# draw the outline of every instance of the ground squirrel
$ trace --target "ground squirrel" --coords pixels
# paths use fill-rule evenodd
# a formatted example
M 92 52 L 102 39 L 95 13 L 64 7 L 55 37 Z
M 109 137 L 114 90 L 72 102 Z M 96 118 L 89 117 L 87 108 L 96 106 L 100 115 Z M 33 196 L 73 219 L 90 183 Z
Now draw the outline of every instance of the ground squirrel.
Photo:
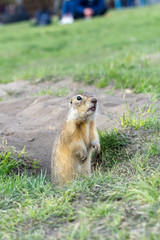
M 87 176 L 91 176 L 91 156 L 93 149 L 100 151 L 99 137 L 96 129 L 96 125 L 95 120 L 97 108 L 97 99 L 91 94 L 80 94 L 71 98 L 69 105 L 69 111 L 65 120 L 62 126 L 59 136 L 53 147 L 51 162 L 51 173 L 52 181 L 55 181 L 61 184 L 67 183 L 72 179 L 79 173 Z

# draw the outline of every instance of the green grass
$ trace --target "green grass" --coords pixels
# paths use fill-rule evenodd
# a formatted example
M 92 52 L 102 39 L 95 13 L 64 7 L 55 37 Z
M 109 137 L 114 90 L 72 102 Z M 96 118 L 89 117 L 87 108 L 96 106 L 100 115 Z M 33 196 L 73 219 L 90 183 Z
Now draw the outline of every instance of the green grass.
M 57 189 L 51 184 L 47 178 L 41 175 L 37 177 L 17 176 L 0 177 L 0 181 L 5 183 L 0 185 L 1 202 L 0 219 L 0 235 L 1 239 L 60 239 L 57 237 L 61 235 L 61 239 L 134 239 L 135 236 L 139 239 L 152 239 L 149 237 L 152 233 L 155 236 L 160 234 L 160 229 L 158 224 L 160 219 L 159 195 L 160 191 L 160 175 L 158 170 L 149 175 L 142 174 L 136 174 L 132 176 L 132 180 L 124 175 L 116 176 L 113 171 L 103 174 L 99 172 L 94 173 L 91 179 L 79 180 L 75 181 L 67 188 Z
M 7 175 L 13 173 L 20 173 L 24 171 L 25 170 L 29 170 L 30 168 L 33 174 L 33 169 L 39 168 L 38 167 L 38 160 L 32 159 L 31 157 L 27 156 L 27 154 L 25 150 L 25 146 L 22 150 L 23 151 L 17 151 L 16 148 L 8 146 L 7 147 L 7 143 L 5 143 L 2 148 L 0 145 L 0 171 L 1 175 Z
M 81 20 L 76 22 L 72 25 L 60 26 L 55 22 L 50 26 L 42 28 L 34 27 L 28 22 L 9 25 L 1 27 L 0 42 L 0 82 L 6 82 L 21 79 L 31 79 L 42 78 L 54 80 L 70 76 L 77 81 L 82 81 L 88 83 L 94 83 L 99 87 L 103 87 L 112 82 L 118 88 L 132 88 L 137 92 L 155 92 L 159 93 L 160 89 L 160 83 L 159 78 L 160 74 L 159 61 L 156 55 L 160 53 L 159 37 L 160 38 L 159 26 L 160 16 L 159 17 L 160 5 L 141 8 L 131 9 L 119 11 L 110 11 L 106 16 L 93 19 L 90 21 Z
M 65 96 L 69 93 L 69 89 L 65 87 L 60 89 L 59 89 L 55 91 L 50 88 L 47 88 L 40 91 L 35 95 L 38 96 L 48 95 L 60 97 Z
M 159 132 L 160 128 L 159 114 L 158 112 L 154 106 L 154 104 L 150 106 L 146 109 L 142 109 L 139 107 L 134 114 L 129 109 L 127 104 L 126 103 L 127 109 L 127 113 L 123 113 L 122 117 L 120 117 L 120 125 L 123 127 L 130 127 L 135 129 L 136 130 L 140 128 L 149 129 L 154 129 Z M 117 122 L 119 123 L 118 120 Z
M 100 154 L 95 154 L 96 163 L 98 162 L 99 164 L 103 163 L 101 164 L 106 167 L 111 167 L 116 163 L 119 161 L 123 161 L 127 157 L 126 150 L 127 146 L 131 143 L 131 137 L 127 136 L 128 135 L 123 132 L 120 132 L 116 129 L 112 130 L 110 132 L 106 131 L 105 132 L 99 131 L 99 136 L 100 140 L 101 150 Z

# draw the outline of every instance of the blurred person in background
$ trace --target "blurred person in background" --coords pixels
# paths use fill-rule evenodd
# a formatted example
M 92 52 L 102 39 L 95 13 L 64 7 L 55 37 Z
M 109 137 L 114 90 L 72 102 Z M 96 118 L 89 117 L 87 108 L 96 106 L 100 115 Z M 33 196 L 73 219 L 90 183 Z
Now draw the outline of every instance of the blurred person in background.
M 42 26 L 43 26 L 51 24 L 51 11 L 49 10 L 45 7 L 44 7 L 40 10 L 38 10 L 35 14 L 35 24 L 33 25 Z
M 62 13 L 61 24 L 66 24 L 73 23 L 74 19 L 83 18 L 90 18 L 95 16 L 102 15 L 107 11 L 107 7 L 105 1 L 106 0 L 65 0 L 62 5 Z
M 53 14 L 52 10 L 47 3 L 47 1 L 41 1 L 39 5 L 39 9 L 35 12 L 35 21 L 34 25 L 37 26 L 45 26 L 51 24 L 52 20 L 52 12 Z

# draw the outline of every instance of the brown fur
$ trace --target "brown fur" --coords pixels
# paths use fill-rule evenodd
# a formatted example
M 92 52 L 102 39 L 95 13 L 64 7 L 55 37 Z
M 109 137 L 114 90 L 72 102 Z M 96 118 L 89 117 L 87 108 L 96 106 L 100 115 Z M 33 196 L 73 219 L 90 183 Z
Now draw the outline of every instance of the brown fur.
M 78 101 L 76 96 L 71 99 L 70 106 L 70 110 L 68 114 L 67 118 L 62 126 L 59 137 L 54 146 L 52 155 L 51 164 L 51 170 L 52 180 L 62 184 L 69 182 L 71 180 L 79 173 L 90 176 L 91 174 L 91 156 L 93 148 L 99 149 L 99 141 L 98 134 L 96 129 L 95 120 L 95 111 L 87 110 L 94 105 L 93 101 L 96 101 L 93 95 L 77 95 L 82 97 L 82 101 Z

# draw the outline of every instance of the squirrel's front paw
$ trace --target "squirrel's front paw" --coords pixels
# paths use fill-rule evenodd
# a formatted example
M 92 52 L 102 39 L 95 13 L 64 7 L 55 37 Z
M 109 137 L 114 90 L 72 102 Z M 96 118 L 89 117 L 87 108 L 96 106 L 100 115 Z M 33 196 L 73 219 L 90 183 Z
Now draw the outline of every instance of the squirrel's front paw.
M 78 160 L 82 165 L 87 159 L 87 153 L 82 151 L 80 151 L 76 153 L 76 155 L 78 159 Z
M 98 143 L 92 143 L 92 147 L 93 147 L 95 151 L 100 152 L 100 144 Z

